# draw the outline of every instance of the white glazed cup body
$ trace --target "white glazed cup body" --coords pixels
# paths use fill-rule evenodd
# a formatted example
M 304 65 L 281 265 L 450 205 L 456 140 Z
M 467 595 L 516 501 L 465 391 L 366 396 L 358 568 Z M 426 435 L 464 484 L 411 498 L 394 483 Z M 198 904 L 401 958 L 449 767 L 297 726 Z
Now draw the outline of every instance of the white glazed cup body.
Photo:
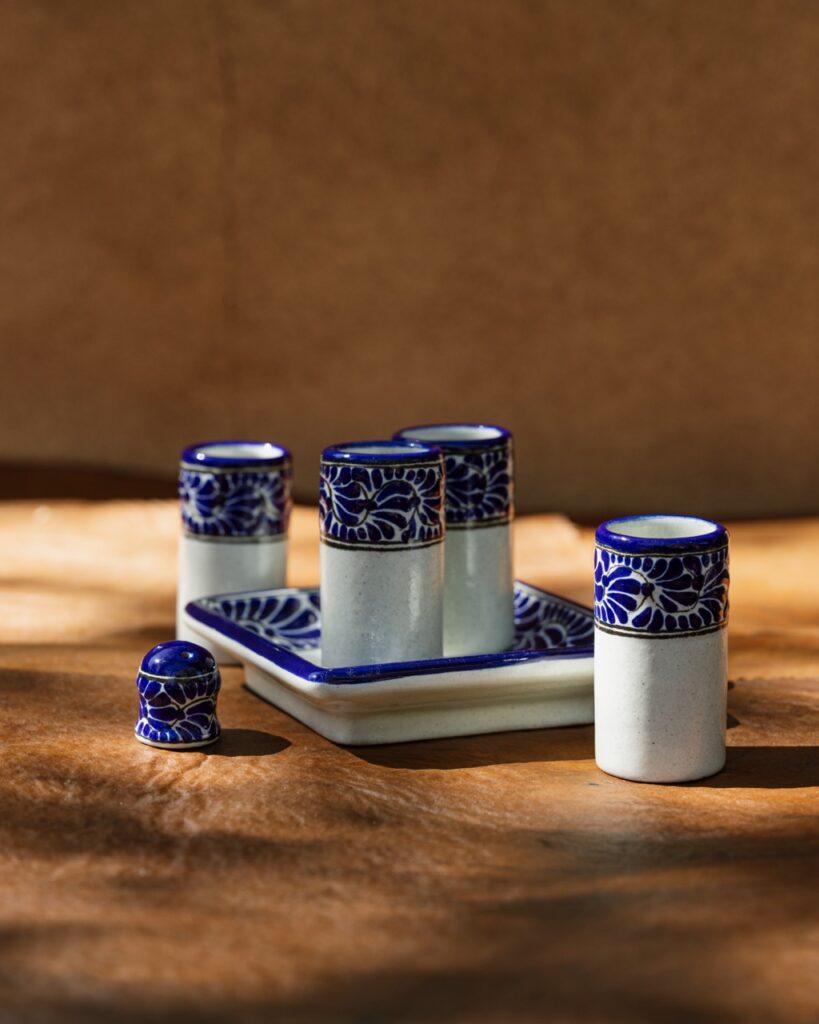
M 320 552 L 322 629 L 321 662 L 325 668 L 430 659 L 442 656 L 443 570 L 443 544 L 395 552 L 344 549 L 322 543 Z
M 321 569 L 321 663 L 326 668 L 439 658 L 443 652 L 443 459 L 439 450 L 428 446 L 386 442 L 360 442 L 326 449 L 322 456 L 320 490 Z
M 263 541 L 234 541 L 205 539 L 183 533 L 180 539 L 176 618 L 177 623 L 176 638 L 203 644 L 202 637 L 186 625 L 183 611 L 190 601 L 215 594 L 278 588 L 286 586 L 288 543 L 286 535 Z
M 192 600 L 215 594 L 283 587 L 286 583 L 287 535 L 291 510 L 291 459 L 288 451 L 280 445 L 255 441 L 222 441 L 199 444 L 185 450 L 180 461 L 179 486 L 182 533 L 180 540 L 177 598 L 177 638 L 202 643 L 201 637 L 187 626 L 184 617 L 185 606 Z
M 394 436 L 437 445 L 444 451 L 446 479 L 445 595 L 444 600 L 444 655 L 459 656 L 496 652 L 510 647 L 514 639 L 514 610 L 511 523 L 514 516 L 513 436 L 504 428 L 493 425 L 453 423 L 424 425 L 402 429 Z
M 622 518 L 602 524 L 597 530 L 595 556 L 595 755 L 598 766 L 609 774 L 635 781 L 665 783 L 690 781 L 718 773 L 725 764 L 727 673 L 728 535 L 722 526 L 696 517 L 658 515 Z

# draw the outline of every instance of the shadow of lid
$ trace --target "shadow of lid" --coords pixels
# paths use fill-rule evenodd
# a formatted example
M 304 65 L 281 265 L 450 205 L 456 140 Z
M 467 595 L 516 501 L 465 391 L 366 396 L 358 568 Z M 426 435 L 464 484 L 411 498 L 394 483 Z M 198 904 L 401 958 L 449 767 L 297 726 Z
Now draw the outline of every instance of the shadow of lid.
M 212 757 L 258 757 L 274 755 L 281 752 L 291 746 L 290 741 L 276 735 L 253 729 L 228 728 L 223 730 L 219 740 L 210 747 L 206 748 L 201 748 L 200 752 Z

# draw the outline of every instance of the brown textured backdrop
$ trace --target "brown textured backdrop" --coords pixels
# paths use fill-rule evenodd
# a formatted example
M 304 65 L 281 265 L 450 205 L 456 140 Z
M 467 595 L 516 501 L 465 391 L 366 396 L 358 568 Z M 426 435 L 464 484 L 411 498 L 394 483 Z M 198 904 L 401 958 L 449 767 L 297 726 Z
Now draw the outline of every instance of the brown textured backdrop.
M 171 476 L 181 443 L 210 436 L 267 435 L 294 448 L 300 497 L 313 496 L 318 448 L 329 441 L 383 433 L 407 421 L 482 417 L 507 423 L 518 435 L 520 504 L 526 509 L 560 509 L 579 516 L 659 507 L 735 516 L 818 511 L 819 205 L 819 4 L 804 0 L 576 2 L 501 0 L 294 2 L 159 0 L 5 2 L 0 2 L 0 458 L 20 462 L 66 462 Z

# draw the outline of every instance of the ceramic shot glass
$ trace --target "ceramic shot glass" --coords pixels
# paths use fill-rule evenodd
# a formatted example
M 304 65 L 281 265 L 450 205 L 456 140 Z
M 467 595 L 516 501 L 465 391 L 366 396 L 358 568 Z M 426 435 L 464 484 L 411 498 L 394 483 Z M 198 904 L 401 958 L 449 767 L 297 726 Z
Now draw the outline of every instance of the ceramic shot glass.
M 448 657 L 496 652 L 511 646 L 514 638 L 514 612 L 511 531 L 514 505 L 513 441 L 509 431 L 499 426 L 476 424 L 439 424 L 406 428 L 395 435 L 398 439 L 412 439 L 439 446 L 444 451 L 446 480 L 445 592 L 444 605 L 444 652 Z
M 285 585 L 287 554 L 287 536 L 291 507 L 291 456 L 286 448 L 269 442 L 233 440 L 201 443 L 185 449 L 181 456 L 179 476 L 182 528 L 180 547 L 177 601 L 177 638 L 202 642 L 200 638 L 185 625 L 183 614 L 187 602 L 212 594 L 281 587 Z
M 727 688 L 728 536 L 724 526 L 701 518 L 677 515 L 643 515 L 610 520 L 597 528 L 595 555 L 595 650 L 594 663 L 595 753 L 598 766 L 607 773 L 634 781 L 668 783 L 699 779 L 721 771 L 725 762 L 726 696 Z
M 367 441 L 330 446 L 322 452 L 320 469 L 321 599 L 322 621 L 321 661 L 325 668 L 437 658 L 442 655 L 443 601 L 444 478 L 443 455 L 437 447 L 402 441 Z

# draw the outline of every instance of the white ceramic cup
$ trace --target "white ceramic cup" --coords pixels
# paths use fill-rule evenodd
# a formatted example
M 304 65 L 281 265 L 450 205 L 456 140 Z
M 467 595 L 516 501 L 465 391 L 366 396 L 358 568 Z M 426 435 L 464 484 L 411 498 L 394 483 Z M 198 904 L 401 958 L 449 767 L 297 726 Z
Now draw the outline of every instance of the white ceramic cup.
M 287 534 L 291 509 L 291 460 L 289 451 L 280 445 L 261 441 L 232 440 L 200 443 L 185 449 L 180 459 L 179 488 L 183 532 L 180 541 L 177 605 L 177 639 L 202 643 L 201 638 L 185 624 L 183 611 L 189 601 L 214 594 L 282 587 L 286 583 Z
M 430 659 L 442 656 L 444 510 L 443 506 L 443 458 L 439 448 L 402 441 L 368 441 L 331 446 L 322 452 L 320 474 L 321 590 L 321 662 L 325 668 Z
M 512 436 L 508 430 L 494 425 L 453 423 L 417 426 L 403 429 L 394 436 L 399 439 L 411 439 L 439 446 L 444 451 L 446 479 L 445 597 L 444 602 L 444 652 L 447 657 L 497 652 L 511 646 L 514 638 L 514 612 L 511 529 L 514 512 L 514 480 Z
M 598 766 L 609 774 L 636 781 L 662 783 L 690 781 L 711 775 L 723 769 L 725 757 L 727 675 L 728 533 L 722 525 L 700 518 L 680 515 L 629 516 L 604 523 L 596 531 L 595 566 L 595 654 L 594 658 L 595 754 Z

